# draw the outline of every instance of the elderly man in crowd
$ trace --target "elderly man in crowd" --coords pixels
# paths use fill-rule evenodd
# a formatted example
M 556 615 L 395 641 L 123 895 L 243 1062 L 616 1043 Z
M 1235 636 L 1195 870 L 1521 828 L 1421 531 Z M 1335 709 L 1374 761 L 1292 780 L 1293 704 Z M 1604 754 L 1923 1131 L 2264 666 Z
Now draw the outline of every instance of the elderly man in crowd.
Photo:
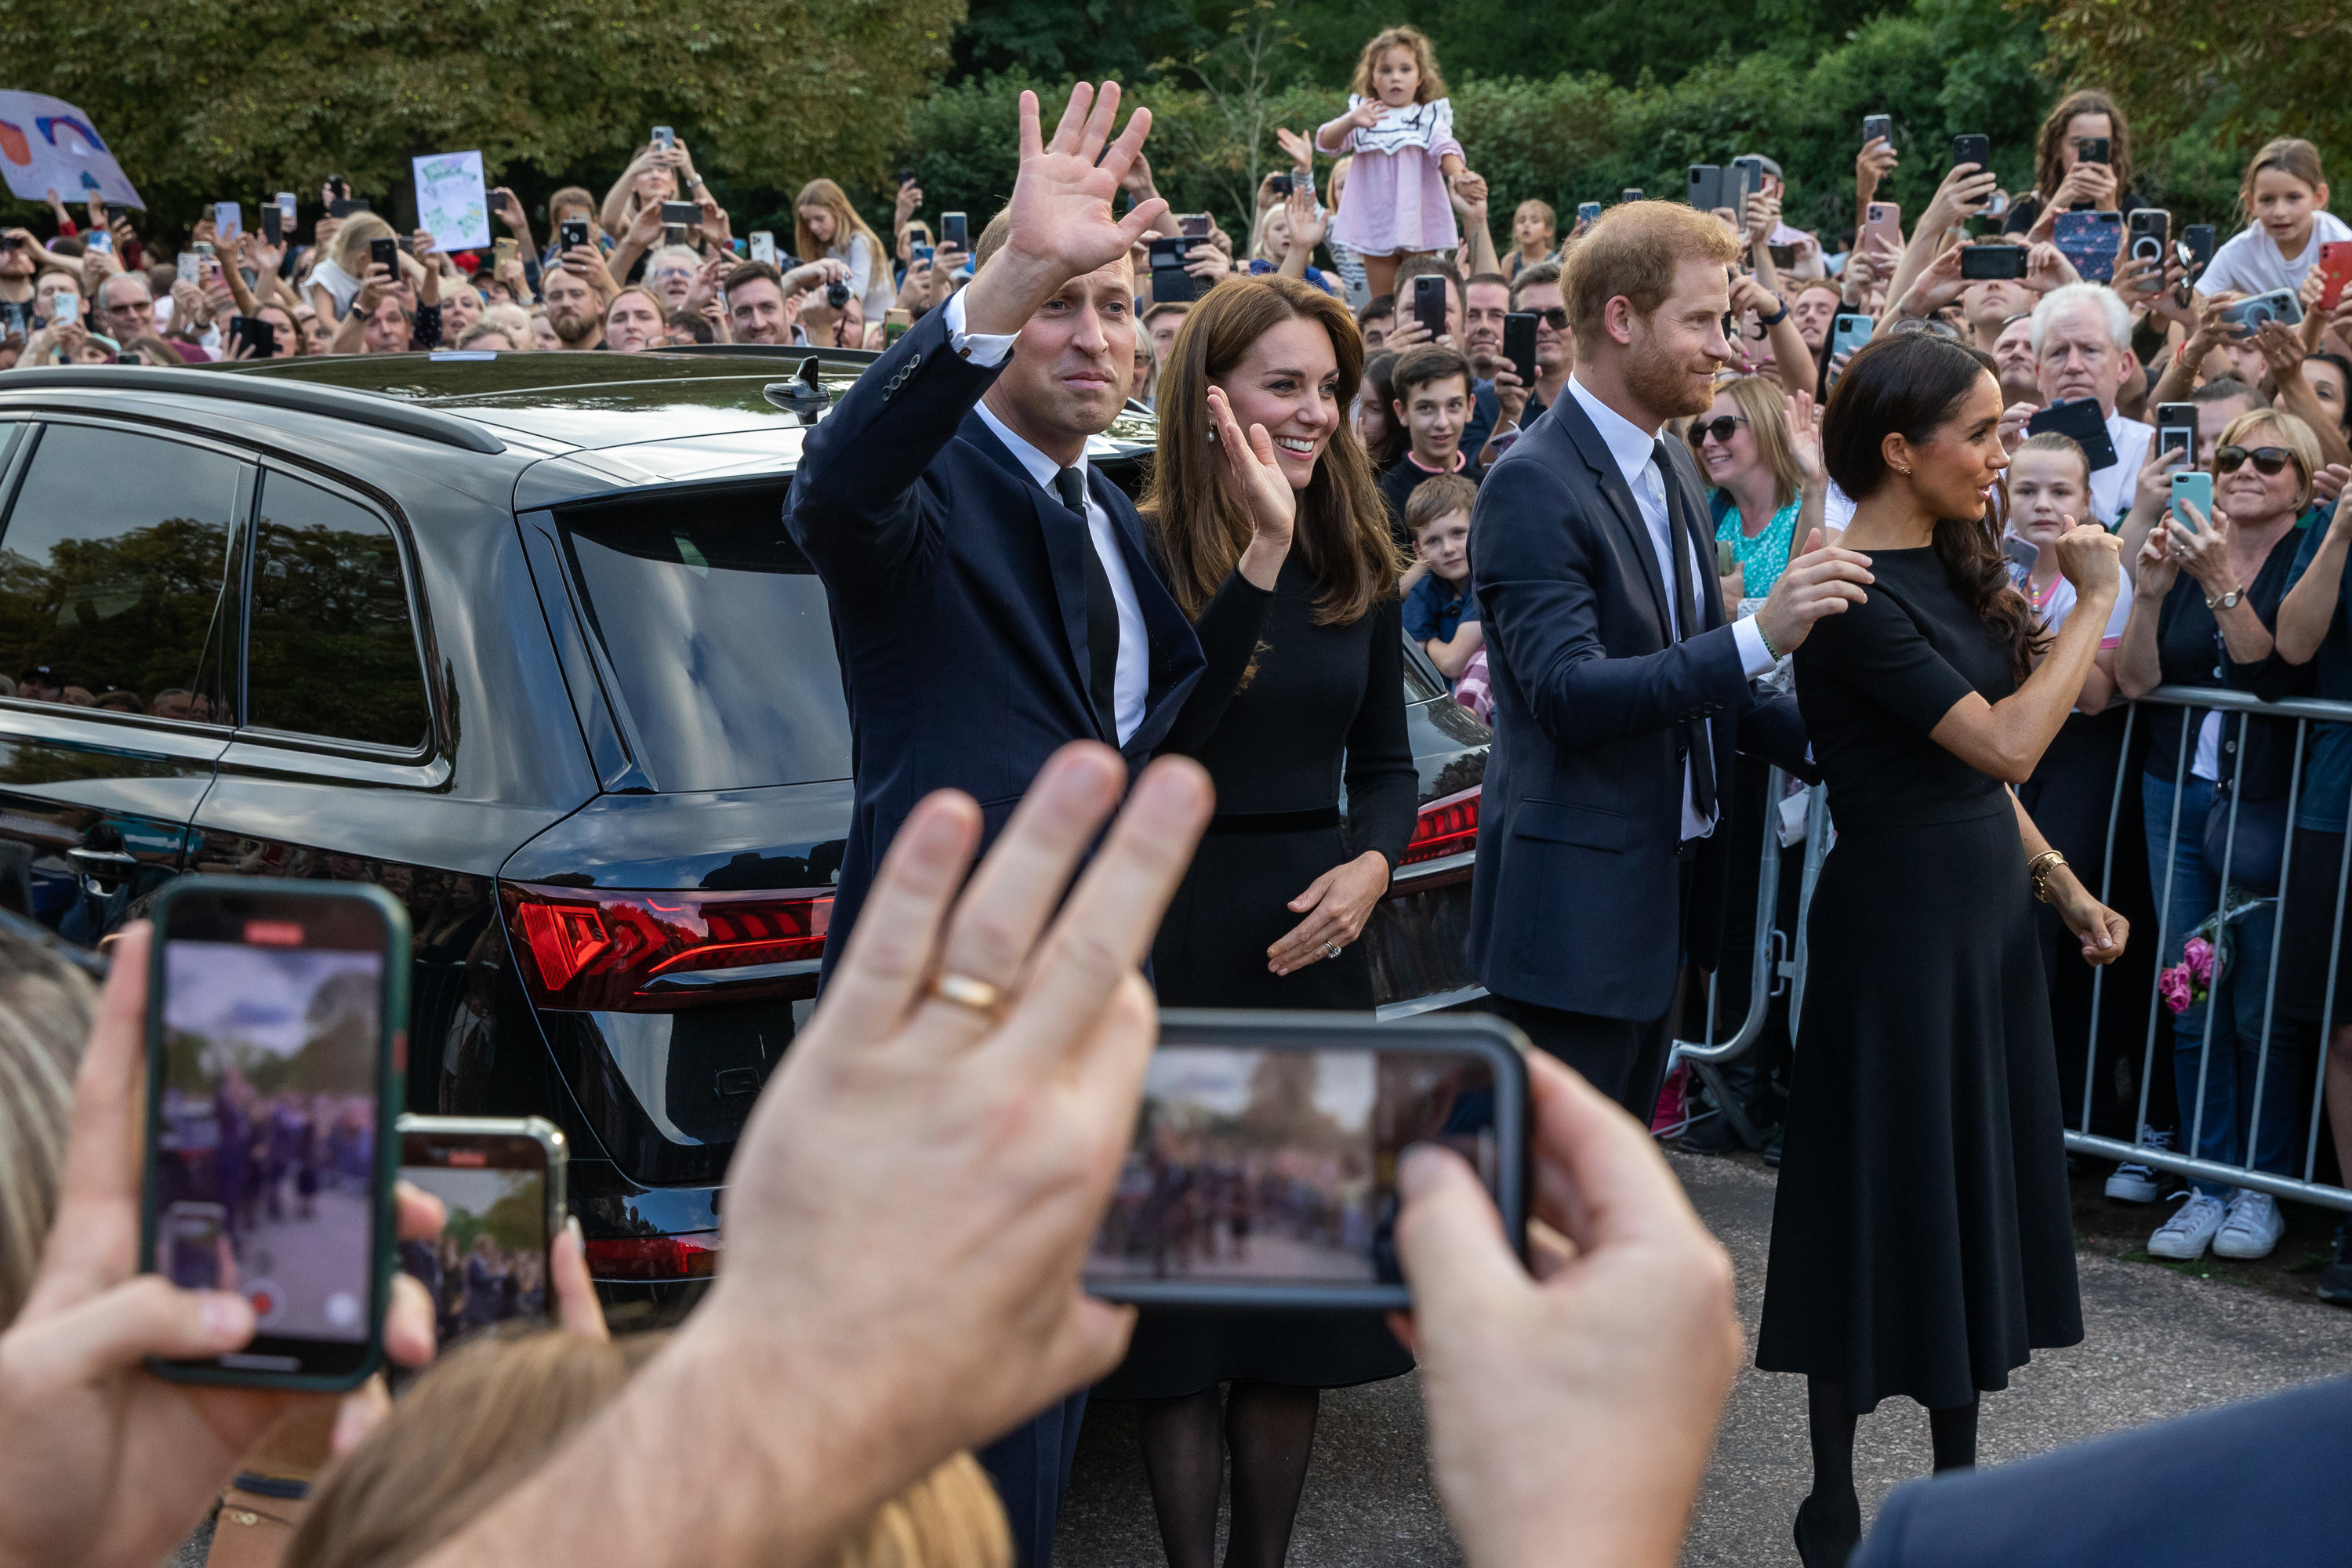
M 2030 317 L 2030 340 L 2043 405 L 2088 398 L 2096 401 L 2116 458 L 2091 475 L 2092 519 L 2111 528 L 2130 504 L 2134 483 L 2154 436 L 2153 426 L 2116 413 L 2116 394 L 2126 376 L 2142 373 L 2130 347 L 2132 325 L 2129 309 L 2114 290 L 2101 284 L 2078 282 L 2059 287 L 2043 295 Z M 2021 401 L 2009 406 L 2001 420 L 2001 438 L 2013 448 L 2024 439 L 2026 424 L 2037 408 Z

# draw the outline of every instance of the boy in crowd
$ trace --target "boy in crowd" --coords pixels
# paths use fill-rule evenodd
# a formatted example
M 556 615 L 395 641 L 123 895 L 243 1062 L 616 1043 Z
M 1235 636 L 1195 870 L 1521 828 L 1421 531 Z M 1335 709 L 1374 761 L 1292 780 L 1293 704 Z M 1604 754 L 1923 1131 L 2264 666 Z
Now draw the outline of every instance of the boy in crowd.
M 1357 320 L 1367 356 L 1381 351 L 1395 323 L 1395 297 L 1392 293 L 1373 297 L 1358 311 Z
M 1476 498 L 1476 485 L 1456 473 L 1425 479 L 1414 489 L 1405 503 L 1405 521 L 1416 551 L 1416 563 L 1407 574 L 1402 619 L 1406 634 L 1421 646 L 1450 682 L 1458 680 L 1484 641 L 1477 620 L 1465 618 L 1470 568 L 1467 554 L 1471 511 Z
M 1475 485 L 1484 471 L 1464 449 L 1464 436 L 1472 414 L 1472 373 L 1466 358 L 1453 349 L 1430 343 L 1406 352 L 1394 367 L 1392 416 L 1408 433 L 1409 447 L 1379 479 L 1400 546 L 1410 550 L 1412 542 L 1405 526 L 1407 500 L 1423 480 L 1437 475 L 1456 475 Z

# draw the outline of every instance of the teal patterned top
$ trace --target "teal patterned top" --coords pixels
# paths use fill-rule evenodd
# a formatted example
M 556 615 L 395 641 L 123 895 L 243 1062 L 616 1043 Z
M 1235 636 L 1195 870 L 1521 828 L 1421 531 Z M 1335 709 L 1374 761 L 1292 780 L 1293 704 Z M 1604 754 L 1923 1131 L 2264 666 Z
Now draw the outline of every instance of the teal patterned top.
M 1717 541 L 1733 545 L 1742 569 L 1744 597 L 1758 598 L 1767 595 L 1787 565 L 1793 541 L 1793 531 L 1801 503 L 1794 500 L 1778 510 L 1762 531 L 1751 539 L 1744 534 L 1740 513 L 1735 505 L 1726 510 L 1719 523 Z

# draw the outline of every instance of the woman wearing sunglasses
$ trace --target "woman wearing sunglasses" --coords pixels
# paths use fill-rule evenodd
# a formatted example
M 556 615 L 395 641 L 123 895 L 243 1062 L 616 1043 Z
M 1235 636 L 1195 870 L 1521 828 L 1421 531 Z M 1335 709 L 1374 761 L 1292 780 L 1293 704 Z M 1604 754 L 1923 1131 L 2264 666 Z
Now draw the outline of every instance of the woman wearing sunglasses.
M 1727 616 L 1737 620 L 1742 601 L 1766 597 L 1787 563 L 1793 542 L 1821 525 L 1828 485 L 1812 399 L 1809 394 L 1784 395 L 1778 383 L 1760 376 L 1741 376 L 1719 382 L 1712 407 L 1690 426 L 1687 437 L 1702 472 L 1715 489 L 1718 567 Z
M 2117 685 L 2135 699 L 2160 685 L 2242 689 L 2268 698 L 2284 695 L 2303 678 L 2273 644 L 2300 541 L 2294 525 L 2311 500 L 2319 447 L 2308 426 L 2292 415 L 2260 409 L 2231 421 L 2213 453 L 2214 504 L 2210 517 L 2188 500 L 2161 516 L 2134 561 L 2134 600 L 2117 658 Z M 2265 898 L 2278 891 L 2295 752 L 2294 725 L 2286 721 L 2152 704 L 2142 801 L 2153 882 L 2165 901 L 2160 966 L 2180 965 L 2186 942 L 2220 906 L 2225 856 L 2230 886 Z M 2174 1071 L 2182 1120 L 2199 1157 L 2229 1164 L 2245 1163 L 2244 1128 L 2254 1127 L 2254 1168 L 2286 1172 L 2309 1031 L 2282 1010 L 2269 1018 L 2270 1062 L 2261 1062 L 2276 906 L 2264 901 L 2231 925 L 2226 973 L 2218 965 L 2207 996 L 2173 1014 Z M 2162 1258 L 2263 1258 L 2274 1248 L 2284 1225 L 2271 1196 L 2202 1179 L 2149 1242 L 2149 1253 Z

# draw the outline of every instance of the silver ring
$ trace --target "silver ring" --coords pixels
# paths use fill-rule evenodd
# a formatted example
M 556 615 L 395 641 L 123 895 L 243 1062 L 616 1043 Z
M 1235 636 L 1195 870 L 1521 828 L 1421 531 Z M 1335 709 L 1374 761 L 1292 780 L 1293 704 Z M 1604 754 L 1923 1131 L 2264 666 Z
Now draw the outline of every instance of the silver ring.
M 1330 959 L 1335 959 L 1341 955 L 1341 948 L 1327 940 L 1322 944 L 1325 956 Z

